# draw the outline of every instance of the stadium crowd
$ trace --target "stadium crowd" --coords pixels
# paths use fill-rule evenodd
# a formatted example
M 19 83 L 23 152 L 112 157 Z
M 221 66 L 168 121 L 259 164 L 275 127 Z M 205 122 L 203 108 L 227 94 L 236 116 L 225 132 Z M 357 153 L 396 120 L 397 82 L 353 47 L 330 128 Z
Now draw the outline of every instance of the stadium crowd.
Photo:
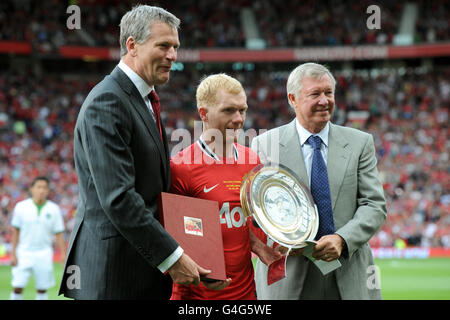
M 393 246 L 397 239 L 402 239 L 411 246 L 450 247 L 450 198 L 448 120 L 450 97 L 450 67 L 436 69 L 417 68 L 343 71 L 334 71 L 337 81 L 335 123 L 351 125 L 372 133 L 375 139 L 378 159 L 378 167 L 381 173 L 388 205 L 388 217 L 386 222 L 370 243 L 374 246 Z M 66 238 L 70 234 L 76 209 L 78 192 L 76 175 L 73 162 L 73 130 L 79 109 L 86 95 L 95 83 L 81 76 L 76 80 L 68 80 L 58 76 L 46 75 L 41 78 L 12 71 L 0 73 L 0 244 L 10 242 L 10 221 L 15 204 L 26 197 L 31 179 L 38 175 L 47 175 L 51 181 L 51 198 L 62 207 L 66 226 Z M 247 92 L 249 109 L 245 129 L 268 129 L 288 122 L 295 116 L 287 102 L 285 85 L 288 73 L 282 70 L 272 71 L 263 65 L 256 65 L 254 70 L 228 72 L 242 81 Z M 195 88 L 204 72 L 191 63 L 181 72 L 174 72 L 169 83 L 158 89 L 163 109 L 162 117 L 170 138 L 175 129 L 186 128 L 193 134 L 194 121 L 198 119 L 195 103 Z M 174 138 L 171 147 L 179 141 Z
M 370 0 L 354 1 L 334 0 L 320 1 L 308 0 L 299 2 L 295 0 L 281 1 L 257 0 L 225 0 L 217 2 L 206 0 L 189 0 L 179 1 L 157 0 L 150 3 L 161 6 L 181 18 L 182 23 L 180 37 L 183 48 L 222 47 L 245 47 L 245 33 L 241 21 L 241 12 L 243 8 L 253 9 L 260 37 L 266 42 L 267 47 L 288 47 L 334 45 L 391 44 L 394 36 L 399 32 L 402 10 L 406 1 L 375 1 Z M 0 40 L 28 41 L 37 52 L 53 52 L 63 45 L 106 46 L 118 46 L 120 17 L 138 0 L 76 0 L 81 12 L 81 30 L 69 30 L 66 24 L 68 18 L 74 11 L 66 11 L 72 2 L 48 0 L 41 1 L 13 0 L 0 1 Z M 449 2 L 445 0 L 428 1 L 416 0 L 418 14 L 415 30 L 415 42 L 429 42 L 448 41 L 450 37 L 449 30 L 450 13 Z M 381 29 L 369 30 L 365 24 L 369 15 L 366 11 L 369 6 L 374 4 L 379 5 L 381 13 Z
M 258 17 L 259 27 L 269 47 L 294 47 L 318 45 L 324 46 L 341 45 L 384 44 L 392 43 L 393 37 L 398 31 L 403 1 L 375 3 L 370 0 L 365 0 L 356 2 L 329 0 L 325 6 L 322 2 L 311 0 L 299 2 L 294 0 L 289 1 L 277 2 L 266 0 L 253 1 L 253 7 Z M 381 9 L 381 29 L 369 30 L 366 26 L 366 21 L 369 16 L 366 12 L 367 7 L 376 3 Z

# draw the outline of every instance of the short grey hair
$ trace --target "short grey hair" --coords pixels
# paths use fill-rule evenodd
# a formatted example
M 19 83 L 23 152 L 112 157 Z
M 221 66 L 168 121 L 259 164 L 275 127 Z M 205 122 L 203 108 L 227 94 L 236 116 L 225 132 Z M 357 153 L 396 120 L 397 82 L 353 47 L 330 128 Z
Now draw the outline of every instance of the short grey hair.
M 290 74 L 287 81 L 287 95 L 292 94 L 297 98 L 298 94 L 302 87 L 302 80 L 305 78 L 310 77 L 318 79 L 322 78 L 324 75 L 328 75 L 332 82 L 333 86 L 333 92 L 335 89 L 336 83 L 335 79 L 327 67 L 316 63 L 309 62 L 300 65 L 295 68 Z M 288 97 L 289 104 L 292 106 L 291 102 Z
M 150 27 L 153 23 L 158 22 L 166 23 L 174 29 L 178 29 L 181 21 L 173 14 L 161 8 L 153 6 L 143 5 L 138 5 L 134 7 L 123 16 L 120 23 L 120 53 L 121 57 L 127 54 L 126 40 L 131 36 L 139 44 L 145 43 L 151 35 Z

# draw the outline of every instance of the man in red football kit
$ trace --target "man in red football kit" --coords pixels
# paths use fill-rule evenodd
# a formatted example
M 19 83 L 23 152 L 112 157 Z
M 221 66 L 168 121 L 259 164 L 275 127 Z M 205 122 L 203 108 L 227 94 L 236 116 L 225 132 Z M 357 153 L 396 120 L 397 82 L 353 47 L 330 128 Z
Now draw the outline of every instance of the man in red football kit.
M 260 256 L 265 255 L 266 261 L 272 261 L 282 257 L 279 253 L 267 247 L 250 233 L 249 224 L 240 205 L 240 187 L 243 176 L 255 166 L 260 163 L 258 156 L 251 149 L 236 143 L 239 130 L 243 128 L 247 108 L 247 100 L 245 92 L 239 81 L 225 74 L 217 74 L 206 77 L 199 85 L 196 94 L 198 112 L 203 124 L 203 132 L 198 141 L 171 158 L 171 192 L 178 194 L 199 198 L 218 201 L 219 205 L 227 276 L 228 280 L 209 283 L 201 283 L 197 286 L 173 284 L 172 300 L 189 299 L 214 299 L 229 300 L 240 299 L 249 300 L 256 299 L 253 265 L 251 259 L 251 248 Z

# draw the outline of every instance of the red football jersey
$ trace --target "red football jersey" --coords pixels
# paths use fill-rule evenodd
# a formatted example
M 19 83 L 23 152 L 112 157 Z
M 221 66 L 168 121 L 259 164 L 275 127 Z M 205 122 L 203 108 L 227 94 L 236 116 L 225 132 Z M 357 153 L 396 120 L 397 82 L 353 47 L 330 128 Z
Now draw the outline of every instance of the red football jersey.
M 238 144 L 234 144 L 234 158 L 221 158 L 212 152 L 201 139 L 171 158 L 171 192 L 178 194 L 199 198 L 218 201 L 220 210 L 220 220 L 221 224 L 227 277 L 233 279 L 228 287 L 219 291 L 209 290 L 201 282 L 199 286 L 174 284 L 171 300 L 190 299 L 213 299 L 230 300 L 243 299 L 247 300 L 256 299 L 253 267 L 251 259 L 251 252 L 249 236 L 249 225 L 240 205 L 240 187 L 243 176 L 255 166 L 260 163 L 258 156 L 250 149 Z

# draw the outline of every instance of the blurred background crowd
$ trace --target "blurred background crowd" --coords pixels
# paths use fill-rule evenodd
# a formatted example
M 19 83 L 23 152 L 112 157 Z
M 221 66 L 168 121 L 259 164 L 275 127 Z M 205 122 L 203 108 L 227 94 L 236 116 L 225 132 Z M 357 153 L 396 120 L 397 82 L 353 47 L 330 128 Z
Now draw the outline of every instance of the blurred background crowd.
M 264 40 L 267 47 L 292 47 L 326 45 L 387 44 L 392 43 L 397 32 L 406 1 L 385 1 L 362 0 L 358 1 L 328 0 L 319 1 L 309 0 L 302 1 L 292 0 L 279 1 L 259 0 L 224 0 L 220 1 L 202 0 L 188 0 L 178 1 L 158 0 L 149 3 L 165 8 L 181 19 L 183 31 L 180 37 L 183 47 L 190 48 L 217 47 L 245 47 L 245 33 L 240 17 L 247 9 L 251 9 L 255 14 L 257 26 L 256 34 Z M 87 0 L 69 1 L 49 0 L 41 1 L 19 0 L 2 0 L 0 4 L 0 40 L 30 41 L 36 49 L 43 52 L 54 50 L 63 45 L 104 46 L 116 46 L 118 42 L 120 19 L 137 0 Z M 416 22 L 415 42 L 429 43 L 447 41 L 450 37 L 448 23 L 450 19 L 450 3 L 445 0 L 413 0 L 418 15 Z M 361 19 L 370 5 L 377 5 L 383 9 L 381 21 L 383 28 L 374 30 L 366 29 L 366 19 Z M 82 29 L 74 32 L 66 27 L 67 15 L 67 6 L 73 3 L 81 8 Z
M 362 63 L 332 62 L 329 66 L 337 81 L 335 124 L 355 126 L 374 135 L 380 172 L 388 205 L 388 220 L 370 242 L 371 246 L 392 247 L 399 239 L 411 246 L 440 247 L 450 248 L 450 198 L 448 120 L 450 101 L 450 64 L 438 60 L 418 61 L 382 64 L 375 61 Z M 10 221 L 15 204 L 28 196 L 28 188 L 33 177 L 46 174 L 51 180 L 51 198 L 62 208 L 67 229 L 66 236 L 70 235 L 78 199 L 77 179 L 73 159 L 73 132 L 78 112 L 88 92 L 101 78 L 112 70 L 117 62 L 71 62 L 55 59 L 33 60 L 33 56 L 25 58 L 24 67 L 19 65 L 24 61 L 0 54 L 0 193 L 0 243 L 10 243 Z M 183 48 L 216 48 L 245 47 L 245 37 L 239 17 L 247 7 L 256 14 L 257 32 L 267 48 L 290 47 L 379 44 L 392 44 L 399 27 L 400 15 L 405 2 L 378 2 L 383 7 L 382 30 L 368 30 L 358 18 L 373 1 L 348 2 L 335 0 L 321 1 L 305 1 L 227 0 L 217 2 L 188 0 L 180 2 L 156 1 L 150 4 L 161 5 L 182 19 L 180 38 Z M 289 122 L 295 116 L 286 99 L 286 79 L 297 63 L 183 63 L 181 68 L 173 71 L 169 83 L 157 89 L 162 104 L 162 116 L 169 138 L 176 129 L 183 128 L 193 132 L 194 122 L 199 120 L 195 103 L 195 89 L 203 75 L 215 72 L 226 72 L 240 80 L 246 90 L 249 107 L 245 129 L 269 129 Z M 75 1 L 82 9 L 82 29 L 70 32 L 66 27 L 68 2 L 62 1 L 7 1 L 0 1 L 0 40 L 26 41 L 32 43 L 34 53 L 50 53 L 62 45 L 105 46 L 118 47 L 120 17 L 130 8 L 132 1 Z M 449 42 L 450 3 L 444 0 L 416 2 L 420 14 L 416 21 L 415 43 Z M 171 142 L 171 148 L 177 143 L 176 139 Z M 36 63 L 41 65 L 36 72 Z

